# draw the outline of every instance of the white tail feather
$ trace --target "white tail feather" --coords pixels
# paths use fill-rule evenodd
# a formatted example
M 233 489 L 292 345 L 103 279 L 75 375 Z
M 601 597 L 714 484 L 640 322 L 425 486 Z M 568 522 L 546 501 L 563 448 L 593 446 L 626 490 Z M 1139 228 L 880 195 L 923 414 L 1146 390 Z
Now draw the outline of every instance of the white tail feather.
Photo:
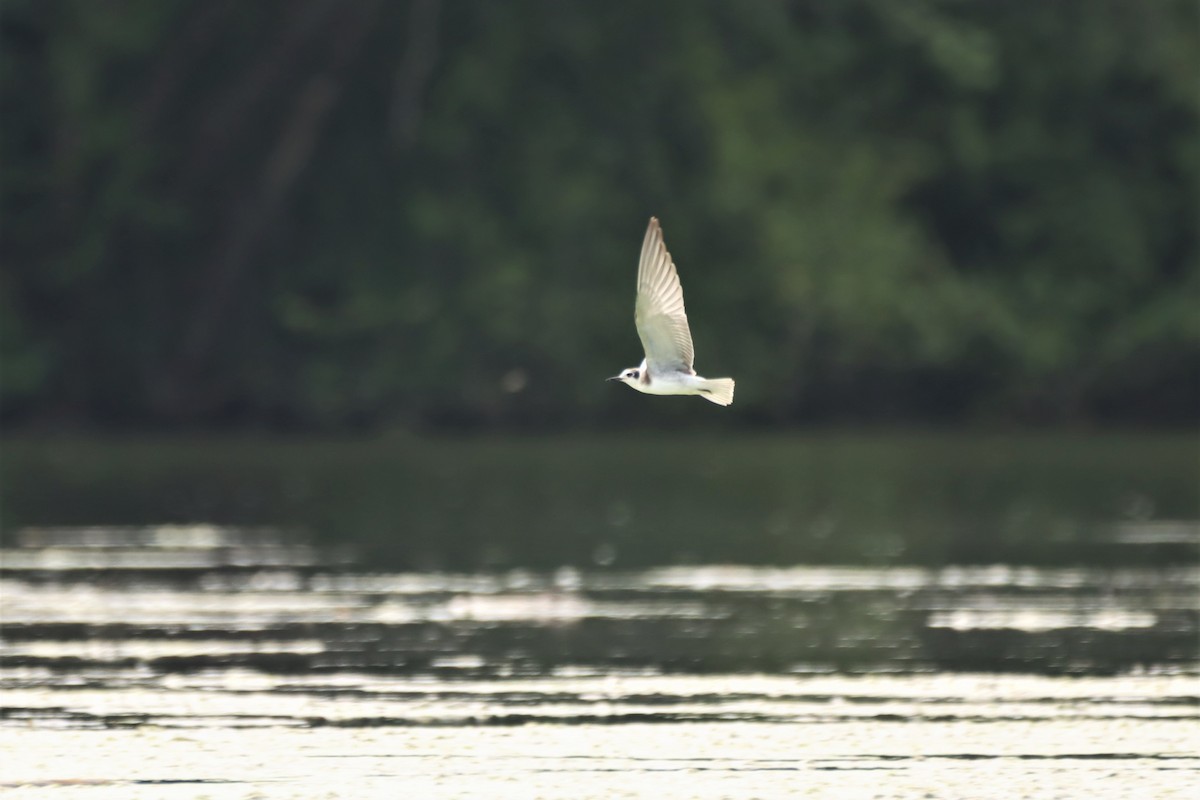
M 732 378 L 706 379 L 701 387 L 701 397 L 713 403 L 723 406 L 729 406 L 733 401 L 735 382 Z

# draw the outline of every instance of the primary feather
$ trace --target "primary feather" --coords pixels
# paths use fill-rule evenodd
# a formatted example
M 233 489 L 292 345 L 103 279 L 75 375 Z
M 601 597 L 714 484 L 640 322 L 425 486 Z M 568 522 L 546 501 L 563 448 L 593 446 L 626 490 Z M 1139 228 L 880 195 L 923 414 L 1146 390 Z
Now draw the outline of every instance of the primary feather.
M 682 289 L 674 263 L 664 243 L 661 227 L 657 218 L 652 217 L 647 228 L 639 263 L 637 298 L 635 308 L 635 325 L 644 348 L 647 365 L 652 374 L 672 371 L 693 372 L 694 350 L 684 306 Z

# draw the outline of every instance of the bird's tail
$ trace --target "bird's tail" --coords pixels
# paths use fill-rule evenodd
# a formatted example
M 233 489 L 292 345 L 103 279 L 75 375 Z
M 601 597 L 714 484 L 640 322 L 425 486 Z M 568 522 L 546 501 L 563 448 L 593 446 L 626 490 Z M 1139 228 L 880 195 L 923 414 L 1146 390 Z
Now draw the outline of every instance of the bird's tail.
M 732 378 L 706 379 L 700 387 L 702 397 L 711 402 L 723 406 L 729 406 L 733 401 L 735 382 Z

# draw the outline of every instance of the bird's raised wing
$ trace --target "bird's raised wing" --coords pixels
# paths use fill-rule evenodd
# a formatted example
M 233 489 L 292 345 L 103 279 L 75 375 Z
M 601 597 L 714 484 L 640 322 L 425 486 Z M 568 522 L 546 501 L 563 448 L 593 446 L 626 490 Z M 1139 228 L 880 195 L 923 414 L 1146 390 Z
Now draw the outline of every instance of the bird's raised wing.
M 652 216 L 647 229 L 639 262 L 635 323 L 644 348 L 648 367 L 651 372 L 691 371 L 694 359 L 693 345 L 685 311 L 682 289 L 673 261 L 665 246 L 659 221 Z

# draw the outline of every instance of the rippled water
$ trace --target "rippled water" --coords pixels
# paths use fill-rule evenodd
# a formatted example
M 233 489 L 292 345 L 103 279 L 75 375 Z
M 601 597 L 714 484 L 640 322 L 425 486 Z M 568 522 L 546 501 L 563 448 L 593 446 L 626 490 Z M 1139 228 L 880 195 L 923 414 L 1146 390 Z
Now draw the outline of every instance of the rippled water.
M 0 556 L 1 751 L 0 792 L 12 797 L 231 798 L 340 797 L 1190 797 L 1200 773 L 1200 569 L 1193 564 L 1161 567 L 741 567 L 716 565 L 629 570 L 512 570 L 470 574 L 375 572 L 275 531 L 194 527 L 27 529 Z M 1161 527 L 1124 530 L 1123 536 L 1162 535 Z M 1171 535 L 1195 536 L 1195 527 L 1179 522 Z

